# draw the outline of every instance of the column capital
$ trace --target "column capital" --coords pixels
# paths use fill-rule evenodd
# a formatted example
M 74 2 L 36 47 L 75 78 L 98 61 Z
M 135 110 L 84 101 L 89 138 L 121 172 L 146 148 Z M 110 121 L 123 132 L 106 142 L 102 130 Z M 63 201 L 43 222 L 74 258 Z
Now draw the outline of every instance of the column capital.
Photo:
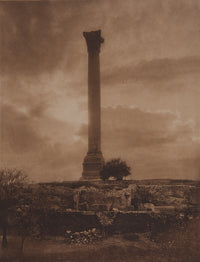
M 93 52 L 100 52 L 100 47 L 102 42 L 103 44 L 104 40 L 101 36 L 101 30 L 97 30 L 99 31 L 83 32 L 83 36 L 85 37 L 87 45 L 88 51 L 88 53 Z

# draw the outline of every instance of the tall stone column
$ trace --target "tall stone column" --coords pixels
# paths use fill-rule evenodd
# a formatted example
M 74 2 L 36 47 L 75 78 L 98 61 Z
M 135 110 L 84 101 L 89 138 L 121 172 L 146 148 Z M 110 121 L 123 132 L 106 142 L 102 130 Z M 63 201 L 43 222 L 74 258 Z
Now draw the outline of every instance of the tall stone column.
M 86 40 L 88 53 L 88 151 L 83 163 L 83 169 L 82 178 L 87 180 L 92 179 L 99 179 L 99 174 L 102 167 L 104 163 L 104 161 L 101 150 L 101 107 L 100 100 L 101 102 L 100 95 L 100 61 L 99 59 L 100 47 L 104 40 L 101 36 L 101 30 L 97 30 L 99 31 L 86 32 L 82 33 Z

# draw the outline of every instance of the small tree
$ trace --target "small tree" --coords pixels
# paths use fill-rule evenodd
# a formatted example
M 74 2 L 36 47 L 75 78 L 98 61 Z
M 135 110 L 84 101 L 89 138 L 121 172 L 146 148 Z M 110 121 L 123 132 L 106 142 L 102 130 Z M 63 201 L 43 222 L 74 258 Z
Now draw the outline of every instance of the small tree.
M 21 203 L 19 207 L 15 210 L 15 215 L 14 224 L 17 230 L 18 235 L 21 237 L 21 245 L 20 249 L 22 253 L 23 251 L 24 243 L 26 238 L 28 237 L 33 238 L 42 238 L 44 233 L 45 227 L 45 217 L 47 216 L 49 208 L 49 204 L 46 197 L 40 189 L 35 190 L 37 191 L 31 191 L 30 196 L 31 194 L 31 201 L 24 198 L 24 203 Z
M 123 180 L 123 177 L 130 175 L 130 172 L 131 168 L 127 165 L 125 161 L 122 161 L 122 160 L 118 158 L 119 159 L 112 159 L 112 160 L 107 162 L 104 166 L 100 173 L 100 176 L 104 181 L 110 178 L 111 177 L 115 178 L 118 182 L 119 181 Z
M 18 189 L 23 185 L 26 180 L 26 176 L 22 170 L 12 169 L 8 169 L 4 168 L 6 169 L 0 169 L 0 219 L 2 230 L 3 235 L 2 242 L 2 247 L 7 247 L 7 233 L 8 221 L 9 211 L 12 207 L 16 205 L 18 193 Z
M 35 233 L 35 235 L 38 234 L 39 229 L 38 222 L 38 218 L 34 213 L 35 210 L 30 206 L 26 205 L 19 208 L 17 210 L 15 217 L 15 222 L 14 224 L 17 229 L 17 232 L 20 237 L 21 235 L 21 245 L 20 249 L 22 253 L 23 250 L 24 244 L 25 239 L 29 236 L 31 236 L 32 237 Z

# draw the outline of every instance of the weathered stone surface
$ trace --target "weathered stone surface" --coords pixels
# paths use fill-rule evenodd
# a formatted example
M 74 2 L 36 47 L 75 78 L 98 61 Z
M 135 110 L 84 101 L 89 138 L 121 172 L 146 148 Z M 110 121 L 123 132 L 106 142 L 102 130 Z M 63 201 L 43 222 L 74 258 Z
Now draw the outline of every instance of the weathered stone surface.
M 98 179 L 99 179 L 99 173 L 104 163 L 104 160 L 101 152 L 96 152 L 98 153 L 92 152 L 94 153 L 88 153 L 84 159 L 83 165 L 83 169 L 82 178 L 83 180 Z
M 104 161 L 101 151 L 101 109 L 100 100 L 101 102 L 100 95 L 100 61 L 99 56 L 101 43 L 105 40 L 101 37 L 101 32 L 99 29 L 98 31 L 84 32 L 83 34 L 86 40 L 88 51 L 88 121 L 89 119 L 88 126 L 88 152 L 85 158 L 84 157 L 83 167 L 82 180 L 99 179 L 99 173 L 102 168 Z

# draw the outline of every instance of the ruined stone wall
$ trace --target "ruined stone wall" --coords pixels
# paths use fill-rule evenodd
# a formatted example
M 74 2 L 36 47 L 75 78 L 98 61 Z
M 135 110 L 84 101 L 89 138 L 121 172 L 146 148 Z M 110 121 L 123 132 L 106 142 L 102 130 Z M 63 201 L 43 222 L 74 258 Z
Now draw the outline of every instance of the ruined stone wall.
M 137 185 L 131 184 L 125 187 L 121 187 L 113 185 L 111 189 L 105 186 L 100 188 L 94 187 L 81 187 L 78 189 L 79 193 L 79 205 L 80 209 L 85 210 L 92 210 L 94 211 L 99 210 L 103 210 L 107 211 L 112 210 L 121 210 L 125 211 L 136 210 L 150 210 L 155 211 L 154 208 L 161 206 L 165 206 L 179 209 L 197 205 L 200 198 L 200 187 L 193 185 Z M 82 208 L 85 202 L 87 206 L 86 209 Z
M 33 185 L 30 190 L 25 193 L 26 195 L 30 194 L 31 199 L 31 191 L 38 190 L 42 192 L 46 197 L 50 209 L 65 211 L 103 211 L 118 210 L 123 211 L 146 210 L 151 210 L 155 211 L 156 208 L 161 207 L 178 208 L 176 209 L 185 208 L 189 206 L 198 206 L 200 198 L 200 187 L 198 182 L 185 183 L 177 181 L 176 183 L 158 183 L 157 181 L 149 183 L 130 181 L 120 181 L 122 182 L 110 181 L 106 183 L 101 181 L 97 182 L 82 182 L 78 181 L 76 182 L 60 183 L 38 184 Z

